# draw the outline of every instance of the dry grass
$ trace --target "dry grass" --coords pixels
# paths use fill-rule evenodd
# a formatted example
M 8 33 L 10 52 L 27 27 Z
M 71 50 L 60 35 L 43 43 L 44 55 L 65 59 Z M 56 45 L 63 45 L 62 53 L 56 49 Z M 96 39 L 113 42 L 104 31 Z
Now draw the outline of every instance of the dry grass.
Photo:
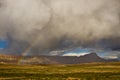
M 120 62 L 115 62 L 117 63 L 97 63 L 85 64 L 69 65 L 2 65 L 1 63 L 0 68 L 0 80 L 119 80 L 120 78 Z

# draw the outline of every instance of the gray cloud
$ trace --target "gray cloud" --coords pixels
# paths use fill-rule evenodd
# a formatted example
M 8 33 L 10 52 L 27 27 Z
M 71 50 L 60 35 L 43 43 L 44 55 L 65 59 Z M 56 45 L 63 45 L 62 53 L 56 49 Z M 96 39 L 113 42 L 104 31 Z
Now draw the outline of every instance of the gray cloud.
M 120 37 L 120 1 L 118 0 L 66 0 L 11 0 L 13 1 L 7 0 L 0 0 L 0 38 L 8 38 L 8 33 L 11 39 L 11 44 L 9 47 L 8 52 L 13 52 L 15 53 L 24 51 L 28 46 L 32 46 L 31 50 L 29 51 L 32 53 L 37 53 L 42 54 L 40 53 L 48 52 L 53 50 L 64 49 L 81 46 L 84 47 L 99 47 L 115 49 L 120 49 L 120 41 L 119 43 Z
M 104 52 L 103 58 L 105 58 L 110 59 L 108 58 L 115 59 L 120 59 L 120 51 L 109 51 L 105 53 Z

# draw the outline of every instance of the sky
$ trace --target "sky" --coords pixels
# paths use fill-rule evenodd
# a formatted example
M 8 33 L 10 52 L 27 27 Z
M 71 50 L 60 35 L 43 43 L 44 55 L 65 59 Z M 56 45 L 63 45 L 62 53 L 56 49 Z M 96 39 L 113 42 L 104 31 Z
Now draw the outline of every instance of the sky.
M 109 50 L 105 49 L 101 49 L 89 48 L 85 48 L 77 47 L 79 48 L 75 48 L 71 50 L 65 51 L 63 55 L 62 53 L 62 56 L 79 56 L 77 57 L 81 56 L 92 53 L 93 52 L 95 52 L 99 57 L 107 59 L 120 59 L 119 55 L 120 53 L 120 51 L 115 51 L 111 50 L 107 49 Z
M 0 49 L 4 49 L 8 47 L 9 45 L 8 46 L 8 41 L 6 40 L 0 40 Z
M 59 52 L 54 54 L 55 55 L 61 55 L 60 51 L 67 51 L 70 53 L 75 54 L 86 52 L 88 52 L 88 50 L 92 48 L 96 49 L 95 51 L 100 52 L 96 50 L 103 50 L 105 51 L 97 54 L 101 54 L 99 55 L 115 56 L 119 57 L 120 55 L 119 50 L 120 52 L 120 0 L 67 0 L 11 0 L 13 1 L 7 0 L 0 0 L 0 48 L 5 49 L 1 51 L 2 52 L 8 54 L 14 53 L 15 54 L 19 54 L 23 55 L 23 53 L 26 55 L 53 55 L 52 52 L 57 51 Z M 79 48 L 77 53 L 73 48 Z M 83 50 L 83 51 L 80 49 L 81 46 Z M 71 49 L 74 51 L 68 51 L 71 50 Z M 86 50 L 83 49 L 88 49 Z
M 58 53 L 59 52 L 55 53 L 54 53 L 52 50 L 51 55 L 56 56 L 56 55 L 65 56 L 79 56 L 77 57 L 82 56 L 88 54 L 90 54 L 92 52 L 96 52 L 97 55 L 102 58 L 111 59 L 119 59 L 119 57 L 120 51 L 112 51 L 108 49 L 109 50 L 101 49 L 90 48 L 86 48 L 76 47 L 78 48 L 74 48 L 69 50 L 61 51 Z M 2 50 L 7 48 L 8 46 L 9 48 L 10 43 L 9 45 L 9 41 L 5 40 L 2 40 L 1 38 L 0 43 L 0 49 Z

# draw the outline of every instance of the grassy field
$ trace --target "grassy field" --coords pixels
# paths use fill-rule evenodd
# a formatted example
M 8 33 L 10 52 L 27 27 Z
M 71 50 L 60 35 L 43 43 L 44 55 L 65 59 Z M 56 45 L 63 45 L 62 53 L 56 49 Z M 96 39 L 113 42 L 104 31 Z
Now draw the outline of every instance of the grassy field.
M 0 64 L 0 80 L 120 80 L 120 62 L 115 62 L 117 63 L 95 63 L 87 64 L 71 65 L 6 65 Z

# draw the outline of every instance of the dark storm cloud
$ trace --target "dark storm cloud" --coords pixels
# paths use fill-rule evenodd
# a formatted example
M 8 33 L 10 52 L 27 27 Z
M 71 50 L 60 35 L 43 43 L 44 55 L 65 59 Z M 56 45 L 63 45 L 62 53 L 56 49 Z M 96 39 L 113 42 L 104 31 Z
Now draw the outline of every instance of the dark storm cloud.
M 10 34 L 9 35 L 11 39 L 11 44 L 9 47 L 8 52 L 15 52 L 15 53 L 24 51 L 28 46 L 32 46 L 31 53 L 37 53 L 42 54 L 40 53 L 48 52 L 52 50 L 65 49 L 73 47 L 81 46 L 86 47 L 101 47 L 115 49 L 120 49 L 120 41 L 119 43 L 120 37 L 120 1 L 118 0 L 10 0 L 0 0 L 0 38 L 8 38 L 7 34 Z

